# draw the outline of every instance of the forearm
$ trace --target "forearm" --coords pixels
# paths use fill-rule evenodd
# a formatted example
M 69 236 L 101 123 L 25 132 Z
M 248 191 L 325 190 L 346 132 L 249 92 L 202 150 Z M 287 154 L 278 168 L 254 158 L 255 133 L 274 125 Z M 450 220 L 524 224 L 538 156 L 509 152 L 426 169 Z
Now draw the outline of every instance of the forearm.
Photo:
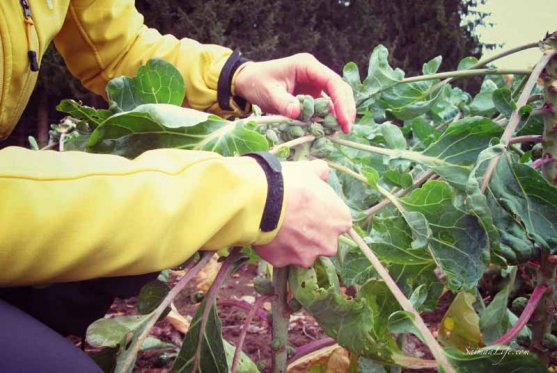
M 277 232 L 261 234 L 259 227 L 266 196 L 266 182 L 264 173 L 252 158 L 223 158 L 211 153 L 174 150 L 161 150 L 148 152 L 132 161 L 115 156 L 80 153 L 35 152 L 19 148 L 8 148 L 0 151 L 0 220 L 5 224 L 0 233 L 0 285 L 5 286 L 76 280 L 105 276 L 137 274 L 161 270 L 181 263 L 199 249 L 215 250 L 234 245 L 268 242 Z

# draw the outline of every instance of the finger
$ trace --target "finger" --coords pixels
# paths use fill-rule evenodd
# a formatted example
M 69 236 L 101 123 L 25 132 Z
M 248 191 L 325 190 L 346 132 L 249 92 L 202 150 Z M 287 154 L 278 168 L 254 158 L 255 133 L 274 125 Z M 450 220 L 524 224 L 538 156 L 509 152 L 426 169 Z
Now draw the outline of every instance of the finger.
M 328 181 L 329 172 L 329 168 L 326 162 L 322 160 L 314 160 L 310 162 L 310 166 L 311 166 L 318 177 L 324 181 Z
M 348 133 L 355 120 L 356 114 L 356 109 L 352 89 L 340 76 L 330 69 L 316 60 L 313 56 L 305 54 L 295 56 L 297 59 L 296 64 L 298 81 L 297 83 L 313 85 L 315 90 L 324 89 L 332 99 L 336 116 L 343 131 Z
M 278 84 L 272 86 L 269 90 L 269 98 L 270 106 L 278 113 L 287 117 L 295 119 L 300 115 L 301 111 L 301 106 L 298 100 L 292 94 L 288 93 L 284 87 Z

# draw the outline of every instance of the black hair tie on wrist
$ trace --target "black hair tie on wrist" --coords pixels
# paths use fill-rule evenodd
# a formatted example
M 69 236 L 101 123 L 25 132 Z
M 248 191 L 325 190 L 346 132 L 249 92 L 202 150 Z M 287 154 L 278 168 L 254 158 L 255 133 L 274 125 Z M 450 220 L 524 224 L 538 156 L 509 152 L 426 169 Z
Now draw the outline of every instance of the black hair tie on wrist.
M 273 155 L 267 152 L 254 152 L 243 155 L 254 158 L 262 168 L 266 175 L 267 181 L 267 195 L 264 209 L 260 225 L 260 230 L 263 232 L 270 232 L 276 229 L 279 223 L 281 214 L 284 196 L 284 186 L 282 174 L 282 169 L 280 161 Z
M 232 97 L 231 86 L 232 88 L 232 81 L 235 71 L 242 65 L 250 60 L 241 56 L 241 52 L 237 51 L 234 51 L 226 62 L 219 76 L 217 87 L 217 101 L 222 110 L 232 110 L 230 103 L 231 96 L 239 108 L 244 108 L 247 104 L 246 100 L 238 96 Z

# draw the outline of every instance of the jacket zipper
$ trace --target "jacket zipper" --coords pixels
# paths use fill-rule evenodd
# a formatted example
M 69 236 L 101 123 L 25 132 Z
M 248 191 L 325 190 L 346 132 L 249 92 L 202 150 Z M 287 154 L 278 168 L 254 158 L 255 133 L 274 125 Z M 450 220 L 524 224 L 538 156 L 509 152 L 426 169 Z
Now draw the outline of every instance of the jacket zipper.
M 30 66 L 31 71 L 39 71 L 38 54 L 38 35 L 36 31 L 31 11 L 29 4 L 27 0 L 20 0 L 20 3 L 23 9 L 23 12 L 26 25 L 26 34 L 28 41 L 29 50 L 28 51 L 28 55 Z

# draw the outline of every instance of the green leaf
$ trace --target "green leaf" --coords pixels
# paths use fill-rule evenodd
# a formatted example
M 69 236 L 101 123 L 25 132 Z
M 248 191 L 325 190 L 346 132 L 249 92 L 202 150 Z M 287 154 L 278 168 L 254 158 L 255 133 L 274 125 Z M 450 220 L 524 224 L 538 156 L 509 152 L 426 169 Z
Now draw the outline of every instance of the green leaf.
M 390 148 L 395 149 L 403 149 L 407 148 L 407 143 L 405 138 L 400 128 L 390 122 L 385 122 L 380 125 L 382 134 L 386 142 Z
M 110 318 L 105 318 L 97 320 L 88 327 L 86 334 L 87 341 L 91 346 L 98 347 L 117 347 L 131 335 L 136 330 L 142 326 L 145 325 L 149 318 L 149 315 L 135 315 L 133 316 L 125 316 Z
M 400 82 L 404 77 L 404 72 L 399 69 L 394 69 L 389 65 L 388 58 L 388 49 L 382 45 L 378 45 L 373 51 L 370 57 L 367 78 L 364 80 L 361 95 L 368 97 L 392 87 Z
M 512 112 L 516 109 L 516 105 L 512 98 L 512 93 L 510 89 L 506 88 L 499 88 L 494 91 L 492 97 L 495 108 L 502 114 L 507 118 L 510 118 Z
M 413 135 L 420 141 L 421 141 L 423 145 L 428 146 L 435 141 L 438 140 L 441 135 L 441 133 L 437 131 L 431 122 L 422 117 L 418 117 L 405 122 L 405 126 L 409 126 L 412 130 Z
M 60 102 L 56 107 L 57 111 L 65 113 L 75 118 L 86 122 L 91 125 L 93 129 L 99 125 L 105 120 L 113 114 L 113 112 L 109 110 L 96 109 L 89 107 L 70 99 L 65 99 Z
M 480 115 L 489 116 L 495 113 L 496 109 L 492 98 L 494 91 L 496 91 L 498 87 L 493 81 L 489 80 L 485 80 L 482 84 L 480 92 L 475 96 L 470 105 L 469 108 L 472 115 Z
M 468 56 L 470 57 L 466 57 L 461 60 L 458 65 L 457 70 L 466 70 L 468 69 L 479 62 L 477 58 L 476 57 Z
M 112 116 L 100 125 L 92 134 L 88 144 L 89 151 L 114 154 L 132 158 L 148 150 L 162 148 L 175 148 L 214 151 L 226 156 L 240 155 L 252 151 L 261 151 L 268 150 L 268 142 L 264 136 L 246 127 L 246 122 L 240 121 L 231 123 L 216 116 L 194 110 L 166 104 L 146 104 L 137 107 L 131 111 L 117 114 Z
M 489 254 L 489 247 L 486 233 L 475 216 L 470 215 L 453 204 L 455 194 L 451 187 L 445 182 L 437 181 L 429 181 L 420 188 L 415 190 L 408 196 L 399 200 L 410 211 L 416 211 L 424 215 L 428 222 L 432 232 L 429 245 L 433 257 L 448 278 L 447 286 L 452 290 L 457 290 L 461 288 L 468 289 L 475 287 L 482 274 L 485 267 L 485 260 Z
M 513 289 L 515 275 L 513 275 L 502 290 L 498 292 L 494 298 L 484 311 L 481 313 L 480 320 L 480 326 L 484 343 L 487 344 L 491 344 L 504 335 L 507 330 L 512 326 L 510 322 L 507 306 L 510 293 Z
M 121 77 L 111 80 L 108 84 L 106 89 L 108 98 L 111 105 L 119 111 L 129 111 L 143 104 L 170 104 L 180 106 L 183 104 L 186 90 L 183 78 L 179 71 L 170 63 L 160 59 L 150 59 L 147 63 L 138 69 L 136 77 Z
M 382 174 L 383 179 L 393 184 L 398 187 L 407 188 L 411 186 L 413 182 L 411 174 L 408 172 L 400 172 L 396 170 L 388 170 Z
M 489 184 L 488 189 L 494 201 L 505 211 L 512 216 L 518 226 L 523 226 L 530 239 L 547 248 L 553 253 L 557 252 L 557 237 L 554 233 L 557 229 L 557 188 L 551 184 L 536 170 L 528 166 L 518 163 L 503 147 L 499 147 L 495 151 L 502 153 Z M 497 153 L 493 152 L 485 157 L 486 162 Z
M 179 372 L 193 372 L 196 365 L 196 359 L 199 357 L 197 364 L 199 372 L 215 373 L 224 372 L 228 372 L 228 365 L 225 348 L 222 337 L 221 330 L 221 324 L 214 304 L 208 305 L 211 307 L 205 330 L 203 332 L 203 341 L 201 345 L 201 351 L 197 352 L 196 350 L 200 333 L 201 323 L 204 307 L 208 307 L 203 301 L 191 322 L 190 328 L 184 339 L 182 347 L 170 372 L 174 373 Z
M 466 352 L 462 352 L 453 350 L 448 351 L 447 355 L 451 363 L 457 367 L 459 373 L 476 373 L 480 372 L 501 373 L 515 372 L 518 373 L 546 373 L 547 369 L 534 355 L 527 351 L 523 350 L 514 350 L 505 346 L 492 346 L 479 349 L 473 349 Z
M 307 269 L 292 267 L 289 274 L 289 282 L 293 295 L 318 322 L 326 334 L 334 338 L 339 344 L 352 352 L 362 356 L 370 357 L 383 362 L 393 362 L 391 355 L 399 350 L 395 341 L 388 331 L 386 319 L 391 312 L 399 309 L 398 304 L 383 283 L 371 282 L 362 287 L 354 299 L 347 299 L 334 286 L 322 287 L 318 280 L 315 268 Z M 322 262 L 317 262 L 315 266 L 320 266 Z
M 442 56 L 437 56 L 423 65 L 422 71 L 424 75 L 433 74 L 435 74 L 438 70 L 441 64 L 442 60 Z
M 169 290 L 170 290 L 167 284 L 159 280 L 155 280 L 150 282 L 143 286 L 139 293 L 137 303 L 137 309 L 139 313 L 144 315 L 153 312 L 160 304 L 168 294 Z
M 476 300 L 474 295 L 464 292 L 459 292 L 449 307 L 441 322 L 439 332 L 439 338 L 442 343 L 447 346 L 451 346 L 463 351 L 477 348 L 482 346 L 482 342 L 481 333 L 479 325 L 479 318 L 474 309 L 473 304 Z
M 481 117 L 468 117 L 451 124 L 439 139 L 439 140 L 429 146 L 421 153 L 425 155 L 437 158 L 443 162 L 424 161 L 426 165 L 432 168 L 455 187 L 461 190 L 465 190 L 472 167 L 475 163 L 481 151 L 488 147 L 494 137 L 499 137 L 504 130 L 490 119 Z M 417 158 L 416 161 L 422 161 Z
M 354 93 L 358 92 L 362 89 L 362 85 L 359 70 L 357 64 L 353 62 L 349 62 L 344 66 L 343 71 L 343 77 L 346 82 L 352 87 Z
M 237 373 L 258 373 L 260 372 L 255 363 L 250 359 L 248 355 L 241 351 L 239 357 L 237 365 Z M 231 371 L 233 359 L 235 353 L 236 347 L 231 344 L 225 340 L 223 340 L 226 357 L 229 371 Z

